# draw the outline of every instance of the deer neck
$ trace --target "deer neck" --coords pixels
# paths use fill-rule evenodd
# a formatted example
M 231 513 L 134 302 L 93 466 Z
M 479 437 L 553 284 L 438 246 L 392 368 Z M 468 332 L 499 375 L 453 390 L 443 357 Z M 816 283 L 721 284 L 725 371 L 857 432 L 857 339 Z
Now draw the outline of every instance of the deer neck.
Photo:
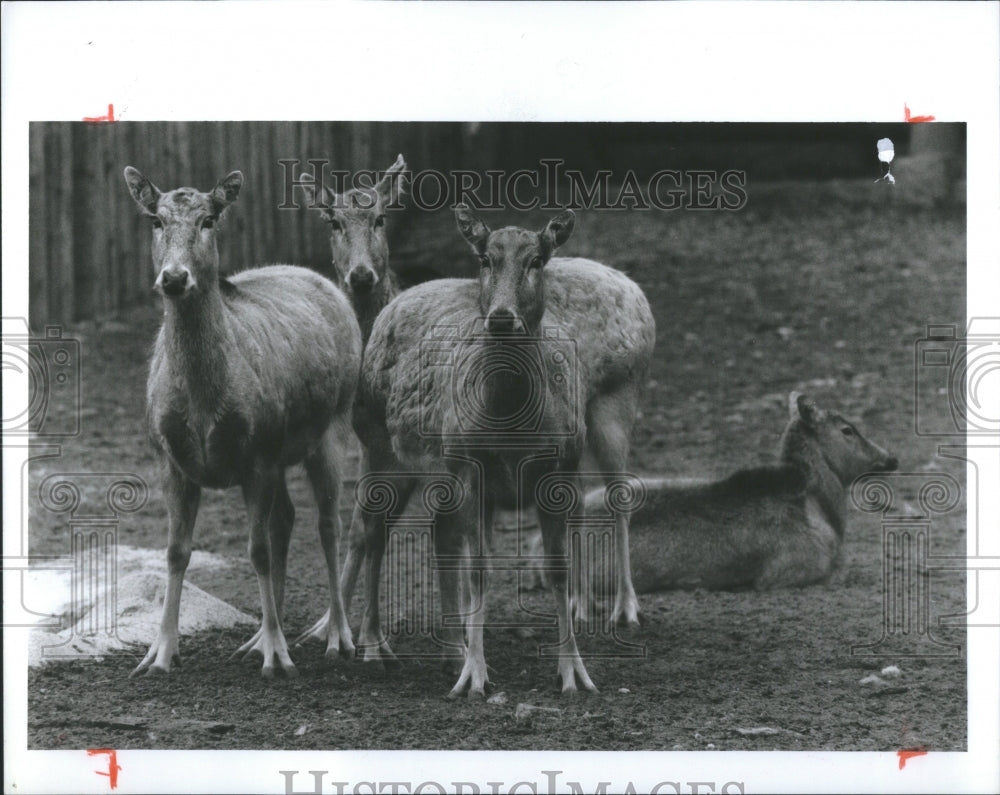
M 213 284 L 208 290 L 189 296 L 181 302 L 165 300 L 163 331 L 163 340 L 172 380 L 180 382 L 192 403 L 216 406 L 227 387 L 230 365 L 228 351 L 232 352 L 232 341 L 226 310 L 218 284 Z
M 821 509 L 838 536 L 842 537 L 846 526 L 847 510 L 847 500 L 844 484 L 821 456 L 821 463 L 817 466 L 815 474 L 815 482 L 811 476 L 809 486 L 810 494 L 815 497 Z
M 798 445 L 783 444 L 781 459 L 783 463 L 794 465 L 807 475 L 807 496 L 816 502 L 824 517 L 839 536 L 843 535 L 846 524 L 847 506 L 845 487 L 836 473 L 829 465 L 822 453 L 810 440 L 799 440 Z
M 365 295 L 358 295 L 352 291 L 348 294 L 360 327 L 363 346 L 367 344 L 376 318 L 381 311 L 399 292 L 397 284 L 392 273 L 387 271 L 385 277 L 381 279 L 374 289 Z
M 515 337 L 494 339 L 489 337 L 482 338 L 481 366 L 487 369 L 490 375 L 483 397 L 489 416 L 498 418 L 511 417 L 514 424 L 519 422 L 514 418 L 520 415 L 526 407 L 540 403 L 546 398 L 538 393 L 545 388 L 545 364 L 536 330 L 527 332 L 524 338 Z M 515 347 L 519 350 L 511 351 Z

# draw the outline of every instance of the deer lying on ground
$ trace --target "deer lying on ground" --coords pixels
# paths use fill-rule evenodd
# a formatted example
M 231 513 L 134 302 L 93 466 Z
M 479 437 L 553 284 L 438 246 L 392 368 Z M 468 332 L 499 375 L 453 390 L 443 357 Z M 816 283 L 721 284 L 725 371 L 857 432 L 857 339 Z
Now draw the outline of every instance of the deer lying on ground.
M 551 256 L 569 237 L 576 219 L 569 210 L 553 218 L 540 233 L 510 226 L 493 232 L 467 208 L 455 208 L 459 229 L 480 262 L 479 279 L 440 279 L 403 292 L 377 316 L 364 357 L 355 424 L 366 429 L 369 473 L 395 476 L 399 504 L 405 504 L 415 487 L 413 472 L 451 472 L 463 483 L 453 510 L 434 512 L 434 543 L 444 617 L 461 615 L 464 626 L 444 626 L 453 661 L 462 666 L 451 696 L 482 697 L 488 680 L 483 645 L 489 533 L 497 506 L 536 501 L 547 555 L 560 561 L 566 558 L 566 519 L 572 503 L 562 485 L 576 478 L 584 451 L 588 449 L 605 472 L 624 473 L 637 400 L 654 344 L 655 324 L 645 295 L 626 275 L 591 260 Z M 385 540 L 385 514 L 366 510 L 364 514 L 368 560 L 366 583 L 367 600 L 358 644 L 367 659 L 394 659 L 379 623 L 379 580 Z M 565 568 L 553 573 L 559 629 L 559 671 L 563 692 L 595 688 L 580 657 L 573 632 Z M 625 547 L 616 560 L 616 610 L 624 617 L 635 622 L 638 607 L 628 570 L 627 523 L 615 534 Z M 459 578 L 462 568 L 474 576 Z
M 680 483 L 653 479 L 644 480 L 645 501 L 631 517 L 630 532 L 634 584 L 638 592 L 691 588 L 726 590 L 751 587 L 760 590 L 808 585 L 826 581 L 839 564 L 847 519 L 847 489 L 856 478 L 867 472 L 896 470 L 898 461 L 885 450 L 862 436 L 856 427 L 837 413 L 821 410 L 805 396 L 792 391 L 789 400 L 790 419 L 780 440 L 778 464 L 740 470 L 722 480 Z M 590 492 L 584 502 L 589 515 L 605 512 L 603 489 Z M 597 566 L 593 584 L 596 594 L 607 591 L 607 560 Z
M 249 515 L 249 554 L 258 578 L 262 609 L 261 629 L 236 653 L 261 652 L 264 676 L 273 677 L 276 663 L 290 676 L 296 673 L 281 626 L 287 554 L 295 514 L 285 483 L 285 467 L 303 461 L 319 508 L 319 532 L 328 570 L 331 616 L 327 637 L 327 654 L 353 654 L 353 644 L 341 600 L 337 553 L 339 481 L 337 435 L 348 427 L 360 367 L 361 345 L 359 326 L 344 294 L 330 281 L 310 270 L 287 265 L 264 266 L 221 279 L 214 227 L 222 211 L 237 198 L 243 182 L 241 172 L 232 172 L 207 193 L 186 187 L 163 193 L 136 169 L 127 166 L 124 175 L 131 195 L 153 226 L 152 256 L 157 275 L 155 287 L 164 297 L 164 320 L 154 347 L 147 387 L 148 430 L 161 462 L 168 515 L 168 583 L 159 635 L 135 671 L 167 672 L 178 655 L 178 618 L 181 593 L 202 488 L 241 487 Z

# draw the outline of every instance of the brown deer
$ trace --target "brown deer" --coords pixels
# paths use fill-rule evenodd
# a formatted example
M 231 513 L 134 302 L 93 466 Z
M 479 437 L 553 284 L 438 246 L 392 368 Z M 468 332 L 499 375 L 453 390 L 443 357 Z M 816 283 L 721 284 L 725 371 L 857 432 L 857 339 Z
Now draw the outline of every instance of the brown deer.
M 163 490 L 168 512 L 168 585 L 159 635 L 135 671 L 167 672 L 178 655 L 178 616 L 184 574 L 190 557 L 193 532 L 202 489 L 241 487 L 249 515 L 249 554 L 258 578 L 262 609 L 261 629 L 236 653 L 261 652 L 264 676 L 273 677 L 276 663 L 289 676 L 296 674 L 281 626 L 287 553 L 295 513 L 285 482 L 285 467 L 303 461 L 319 508 L 319 532 L 328 570 L 331 616 L 327 637 L 328 654 L 353 654 L 354 650 L 341 599 L 337 554 L 339 478 L 337 441 L 349 423 L 361 357 L 360 330 L 348 300 L 333 283 L 313 271 L 284 264 L 247 270 L 227 278 L 220 278 L 215 226 L 226 207 L 236 200 L 244 181 L 241 172 L 233 171 L 207 193 L 188 187 L 163 193 L 135 168 L 126 167 L 124 174 L 130 193 L 152 225 L 152 257 L 156 274 L 155 288 L 163 295 L 164 317 L 151 360 L 147 392 L 148 429 L 162 466 Z

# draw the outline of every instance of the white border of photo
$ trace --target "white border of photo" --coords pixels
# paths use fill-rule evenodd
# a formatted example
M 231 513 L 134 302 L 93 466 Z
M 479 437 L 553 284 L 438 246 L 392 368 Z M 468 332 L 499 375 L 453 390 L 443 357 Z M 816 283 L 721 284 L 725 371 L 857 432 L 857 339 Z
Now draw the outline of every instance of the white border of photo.
M 674 3 L 395 3 L 236 2 L 4 3 L 2 12 L 3 316 L 28 316 L 28 121 L 79 120 L 104 113 L 111 102 L 120 120 L 340 120 L 869 121 L 902 122 L 904 103 L 915 113 L 968 124 L 968 318 L 998 315 L 1000 94 L 998 83 L 1000 5 L 993 3 L 736 2 Z M 678 782 L 683 793 L 706 781 L 697 791 L 761 792 L 995 792 L 1000 786 L 999 628 L 970 628 L 968 635 L 968 753 L 933 752 L 913 759 L 900 771 L 895 753 L 743 752 L 401 752 L 119 751 L 119 792 L 286 792 L 284 770 L 299 771 L 290 784 L 297 791 L 314 791 L 310 770 L 325 770 L 323 792 L 336 792 L 335 781 L 352 782 L 345 792 L 371 791 L 363 782 L 437 782 L 450 791 L 454 782 L 475 782 L 486 793 L 492 780 L 520 792 L 565 791 L 572 780 L 587 790 L 606 780 L 611 791 L 649 792 L 659 782 Z M 76 751 L 26 751 L 26 631 L 4 630 L 5 792 L 109 792 L 105 758 Z M 4 555 L 11 535 L 19 535 L 20 484 L 4 477 Z M 979 527 L 997 528 L 997 493 L 979 494 Z M 995 447 L 979 467 L 980 483 L 999 482 Z M 4 473 L 20 473 L 17 449 L 4 449 Z M 995 581 L 979 591 L 978 599 L 1000 601 Z M 349 79 L 338 79 L 336 64 L 351 63 Z M 680 719 L 666 703 L 663 720 Z

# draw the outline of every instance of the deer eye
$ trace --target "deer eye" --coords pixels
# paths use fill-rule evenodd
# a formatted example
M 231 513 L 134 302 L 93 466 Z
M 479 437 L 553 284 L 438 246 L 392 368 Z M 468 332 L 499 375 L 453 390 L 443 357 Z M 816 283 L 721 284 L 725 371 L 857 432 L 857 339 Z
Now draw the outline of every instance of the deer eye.
M 850 437 L 855 435 L 855 431 L 850 426 L 846 426 L 842 428 L 843 436 Z
M 382 228 L 385 224 L 385 218 L 384 214 L 381 214 L 375 218 L 374 224 L 374 228 Z
M 330 219 L 331 230 L 334 232 L 342 232 L 343 228 L 342 224 L 335 218 Z
M 528 269 L 536 269 L 542 267 L 542 261 L 541 257 L 537 256 L 532 257 L 528 264 Z
M 202 229 L 210 229 L 214 228 L 216 217 L 212 216 L 208 216 L 203 220 L 202 225 Z
M 491 264 L 488 255 L 480 255 L 478 257 L 481 267 L 488 268 L 492 265 Z
M 158 230 L 163 228 L 163 224 L 160 218 L 154 215 L 151 219 L 151 223 L 154 229 Z

